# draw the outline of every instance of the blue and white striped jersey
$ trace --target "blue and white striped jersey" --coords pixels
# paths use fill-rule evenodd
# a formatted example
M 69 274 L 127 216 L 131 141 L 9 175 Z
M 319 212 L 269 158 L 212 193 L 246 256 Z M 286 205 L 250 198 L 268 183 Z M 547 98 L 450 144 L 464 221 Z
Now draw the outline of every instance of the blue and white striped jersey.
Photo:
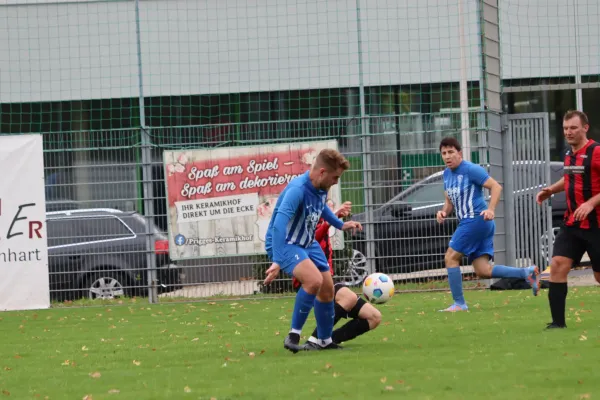
M 452 201 L 458 220 L 472 219 L 480 215 L 481 212 L 487 209 L 487 204 L 484 198 L 483 189 L 483 185 L 489 176 L 485 169 L 478 165 L 468 161 L 463 160 L 459 166 L 455 169 L 446 168 L 443 173 L 444 189 L 448 197 Z
M 267 232 L 265 241 L 266 250 L 273 249 L 275 263 L 281 261 L 283 246 L 290 244 L 308 248 L 314 240 L 317 225 L 322 215 L 325 220 L 338 229 L 342 228 L 343 222 L 335 216 L 326 204 L 327 198 L 327 191 L 315 189 L 310 180 L 308 171 L 290 181 L 279 197 L 273 211 Z

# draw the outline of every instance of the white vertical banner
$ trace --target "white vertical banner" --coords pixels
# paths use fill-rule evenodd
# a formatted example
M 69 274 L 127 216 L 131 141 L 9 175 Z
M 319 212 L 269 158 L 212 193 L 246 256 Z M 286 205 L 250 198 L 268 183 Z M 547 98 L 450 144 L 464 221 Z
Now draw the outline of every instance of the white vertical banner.
M 46 230 L 43 155 L 43 140 L 41 134 L 27 135 L 0 136 L 0 170 L 2 174 L 0 186 L 0 311 L 48 308 L 50 305 L 48 259 Z

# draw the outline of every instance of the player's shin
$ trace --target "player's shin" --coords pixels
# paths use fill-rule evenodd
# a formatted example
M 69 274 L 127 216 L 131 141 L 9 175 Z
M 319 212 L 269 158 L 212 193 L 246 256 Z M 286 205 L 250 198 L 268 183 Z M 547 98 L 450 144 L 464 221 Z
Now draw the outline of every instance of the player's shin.
M 319 340 L 319 344 L 323 346 L 327 345 L 332 342 L 331 338 L 333 330 L 335 314 L 334 301 L 322 302 L 316 299 L 314 303 L 315 312 L 315 316 L 317 324 L 317 335 Z
M 296 299 L 292 316 L 291 328 L 291 332 L 299 335 L 312 309 L 315 302 L 316 295 L 307 293 L 304 288 L 300 288 L 296 296 Z
M 448 278 L 449 284 L 453 299 L 455 304 L 460 305 L 465 305 L 465 301 L 463 293 L 462 277 L 462 273 L 459 267 L 447 267 L 448 274 Z

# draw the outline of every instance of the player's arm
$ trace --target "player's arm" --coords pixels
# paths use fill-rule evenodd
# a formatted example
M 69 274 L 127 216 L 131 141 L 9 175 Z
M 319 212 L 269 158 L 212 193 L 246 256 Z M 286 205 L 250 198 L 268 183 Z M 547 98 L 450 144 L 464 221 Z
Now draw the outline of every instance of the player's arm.
M 490 191 L 490 201 L 487 209 L 495 213 L 495 209 L 500 199 L 502 191 L 502 187 L 494 178 L 490 177 L 481 185 Z
M 561 179 L 553 184 L 547 188 L 550 192 L 550 194 L 555 194 L 564 191 L 564 177 L 561 178 Z
M 444 216 L 450 215 L 450 214 L 453 210 L 453 205 L 446 192 L 444 193 L 445 197 L 445 201 L 441 211 L 446 215 Z
M 273 243 L 273 261 L 276 263 L 281 265 L 284 259 L 284 255 L 283 251 L 287 234 L 287 226 L 296 213 L 303 199 L 303 194 L 302 189 L 294 187 L 288 190 L 284 196 L 276 214 L 273 226 L 273 233 L 272 237 Z
M 578 207 L 573 214 L 576 221 L 581 221 L 587 218 L 590 213 L 597 207 L 600 205 L 600 193 L 594 196 Z M 600 176 L 600 151 L 597 149 L 595 149 L 592 155 L 591 166 L 597 176 Z
M 324 220 L 328 223 L 336 228 L 336 229 L 341 230 L 344 224 L 344 222 L 336 216 L 330 208 L 326 206 L 323 210 L 322 215 Z

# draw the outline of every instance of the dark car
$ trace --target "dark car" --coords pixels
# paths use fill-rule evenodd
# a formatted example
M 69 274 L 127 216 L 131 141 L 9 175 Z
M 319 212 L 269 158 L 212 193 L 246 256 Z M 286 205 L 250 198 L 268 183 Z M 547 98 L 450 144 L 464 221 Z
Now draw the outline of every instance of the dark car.
M 374 260 L 376 271 L 391 273 L 408 273 L 444 267 L 444 256 L 451 236 L 458 224 L 454 214 L 443 224 L 438 224 L 435 217 L 437 211 L 441 209 L 444 203 L 443 170 L 431 175 L 406 189 L 387 202 L 373 211 L 373 221 L 353 236 L 353 253 L 349 268 L 352 283 L 360 282 L 361 278 L 372 271 L 367 267 L 367 256 Z M 533 206 L 535 195 L 540 189 L 539 180 L 545 163 L 522 161 L 513 163 L 515 199 L 515 210 L 523 215 L 541 210 Z M 559 227 L 566 207 L 565 192 L 551 197 L 553 227 Z M 548 241 L 545 235 L 528 244 L 529 248 L 535 247 L 540 255 L 544 255 Z M 551 182 L 555 182 L 562 177 L 563 162 L 551 162 Z M 367 252 L 366 230 L 372 230 L 374 239 L 373 254 Z M 354 220 L 365 222 L 365 213 L 353 215 Z M 464 259 L 463 266 L 468 261 Z
M 124 212 L 113 209 L 64 209 L 60 211 L 51 211 L 46 213 L 51 298 L 59 301 L 81 297 L 96 298 L 112 298 L 122 296 L 146 296 L 148 292 L 148 246 L 146 240 L 146 219 L 136 212 Z M 168 239 L 151 223 L 150 233 L 156 251 L 151 256 L 156 260 L 158 287 L 161 293 L 179 288 L 180 278 L 180 269 L 170 261 L 168 250 Z

